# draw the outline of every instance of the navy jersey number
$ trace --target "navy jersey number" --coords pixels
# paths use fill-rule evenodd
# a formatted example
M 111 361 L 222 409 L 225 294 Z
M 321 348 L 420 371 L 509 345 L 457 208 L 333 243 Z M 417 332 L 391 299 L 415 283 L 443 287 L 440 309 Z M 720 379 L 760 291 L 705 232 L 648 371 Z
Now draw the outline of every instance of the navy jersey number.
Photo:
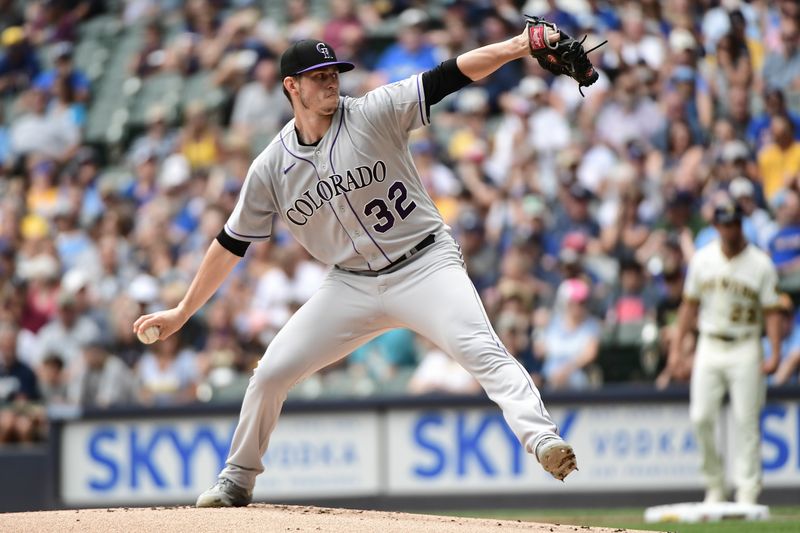
M 374 230 L 380 233 L 384 233 L 393 227 L 395 221 L 395 217 L 383 199 L 379 198 L 375 198 L 365 205 L 364 212 L 365 216 L 370 216 L 374 213 L 380 222 L 372 226 Z M 396 181 L 389 186 L 388 193 L 388 197 L 390 201 L 394 201 L 394 206 L 395 210 L 401 219 L 405 219 L 416 207 L 416 203 L 412 201 L 405 202 L 408 198 L 408 192 L 402 181 Z

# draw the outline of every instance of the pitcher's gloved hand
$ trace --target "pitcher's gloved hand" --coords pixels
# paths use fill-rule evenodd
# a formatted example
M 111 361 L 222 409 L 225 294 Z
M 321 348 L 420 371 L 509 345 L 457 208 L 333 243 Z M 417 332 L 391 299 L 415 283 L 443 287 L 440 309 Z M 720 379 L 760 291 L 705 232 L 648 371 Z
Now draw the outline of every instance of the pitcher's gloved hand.
M 584 50 L 583 43 L 587 37 L 580 41 L 574 39 L 562 31 L 554 24 L 538 17 L 525 15 L 526 29 L 531 54 L 543 68 L 557 75 L 567 75 L 578 81 L 580 94 L 583 95 L 581 88 L 595 83 L 600 76 L 588 58 L 588 53 L 602 46 L 606 41 L 588 51 Z M 551 43 L 551 36 L 556 33 L 560 34 L 560 40 Z

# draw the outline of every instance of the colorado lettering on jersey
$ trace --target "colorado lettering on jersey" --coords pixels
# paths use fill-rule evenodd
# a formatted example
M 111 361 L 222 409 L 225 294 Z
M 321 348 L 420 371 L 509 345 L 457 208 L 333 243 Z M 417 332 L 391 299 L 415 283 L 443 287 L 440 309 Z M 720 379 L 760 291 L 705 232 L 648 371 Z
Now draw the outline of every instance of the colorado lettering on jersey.
M 372 167 L 364 165 L 349 169 L 342 173 L 336 173 L 320 180 L 314 186 L 307 189 L 296 199 L 292 203 L 290 208 L 286 212 L 286 218 L 295 224 L 300 226 L 305 225 L 316 212 L 334 198 L 349 192 L 367 187 L 374 182 L 382 182 L 386 179 L 387 165 L 383 160 L 377 160 Z
M 719 289 L 732 295 L 741 296 L 749 300 L 757 302 L 759 298 L 758 292 L 742 282 L 726 277 L 717 277 L 706 281 L 700 285 L 700 292 L 703 293 Z

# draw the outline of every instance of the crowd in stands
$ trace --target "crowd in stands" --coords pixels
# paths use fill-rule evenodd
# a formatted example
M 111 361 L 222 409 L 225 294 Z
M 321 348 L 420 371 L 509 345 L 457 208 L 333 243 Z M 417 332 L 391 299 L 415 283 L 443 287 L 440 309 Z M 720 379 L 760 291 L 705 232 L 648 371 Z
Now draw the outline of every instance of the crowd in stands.
M 36 441 L 45 435 L 47 406 L 171 405 L 199 401 L 239 401 L 252 369 L 277 331 L 322 282 L 327 269 L 309 256 L 278 223 L 269 242 L 254 244 L 212 301 L 176 335 L 152 345 L 140 344 L 130 325 L 142 313 L 173 306 L 182 298 L 205 252 L 232 209 L 251 161 L 291 115 L 275 62 L 290 41 L 321 37 L 357 69 L 341 77 L 342 92 L 354 96 L 426 69 L 470 49 L 519 34 L 523 12 L 542 15 L 573 36 L 588 34 L 587 45 L 610 41 L 591 56 L 602 77 L 581 96 L 572 78 L 550 76 L 531 59 L 513 62 L 432 108 L 432 126 L 413 133 L 409 146 L 425 186 L 461 244 L 465 262 L 500 339 L 546 392 L 633 381 L 664 388 L 677 382 L 664 368 L 688 258 L 715 238 L 710 206 L 716 195 L 731 195 L 743 206 L 747 240 L 768 252 L 780 271 L 785 321 L 782 363 L 772 384 L 798 383 L 800 334 L 794 309 L 800 295 L 800 4 L 794 0 L 487 0 L 483 1 L 233 0 L 0 0 L 0 443 Z M 481 393 L 475 380 L 431 343 L 404 329 L 382 335 L 294 388 L 290 396 L 309 398 L 388 394 Z M 202 80 L 201 90 L 190 91 L 190 80 Z

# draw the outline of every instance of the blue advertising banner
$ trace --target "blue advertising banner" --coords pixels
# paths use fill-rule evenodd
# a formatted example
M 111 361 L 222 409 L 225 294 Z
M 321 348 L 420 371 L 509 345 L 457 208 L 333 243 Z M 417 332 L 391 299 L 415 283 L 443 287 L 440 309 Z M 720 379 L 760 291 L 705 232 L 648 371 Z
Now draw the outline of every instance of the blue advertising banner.
M 148 502 L 189 503 L 201 492 L 213 484 L 226 459 L 236 421 L 235 417 L 215 417 L 207 419 L 135 419 L 122 422 L 76 422 L 67 424 L 62 435 L 60 485 L 62 499 L 66 504 L 83 505 Z M 297 415 L 282 417 L 272 436 L 269 450 L 263 459 L 268 471 L 258 478 L 254 493 L 257 499 L 375 494 L 378 490 L 378 418 L 374 413 L 337 413 L 321 415 Z
M 256 480 L 255 499 L 265 501 L 341 497 L 525 493 L 691 490 L 702 488 L 697 445 L 688 417 L 688 405 L 671 403 L 616 404 L 562 405 L 549 409 L 564 436 L 575 448 L 580 469 L 565 484 L 552 479 L 520 445 L 496 407 L 436 408 L 410 407 L 369 411 L 283 414 L 264 457 L 266 471 Z M 125 421 L 77 420 L 65 422 L 61 433 L 59 485 L 62 503 L 75 506 L 149 503 L 186 504 L 213 483 L 226 459 L 237 417 L 172 418 L 133 418 Z M 767 487 L 800 487 L 800 405 L 792 400 L 770 402 L 762 413 L 764 482 Z M 734 442 L 730 421 L 726 411 L 720 435 L 730 449 Z

